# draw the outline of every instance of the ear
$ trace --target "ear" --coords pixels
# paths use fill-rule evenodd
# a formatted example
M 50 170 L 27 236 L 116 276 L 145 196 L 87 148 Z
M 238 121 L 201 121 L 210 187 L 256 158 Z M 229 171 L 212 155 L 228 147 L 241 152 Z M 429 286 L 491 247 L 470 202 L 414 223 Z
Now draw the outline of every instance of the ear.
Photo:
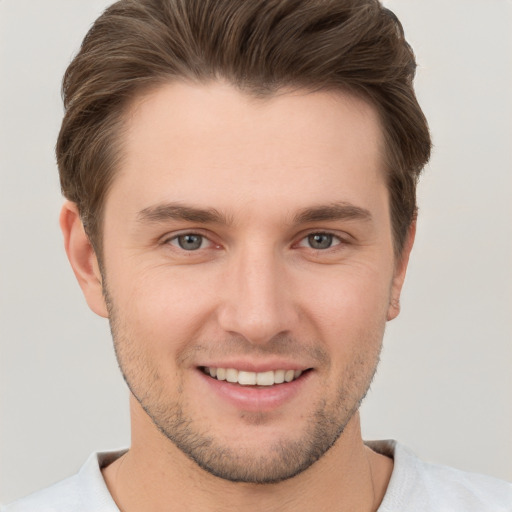
M 65 249 L 72 268 L 88 304 L 92 311 L 101 316 L 107 318 L 108 312 L 103 294 L 102 279 L 97 257 L 83 226 L 76 204 L 67 200 L 62 207 L 60 218 L 60 225 L 64 238 Z
M 416 231 L 416 220 L 413 220 L 409 228 L 405 242 L 402 251 L 395 264 L 395 271 L 392 284 L 387 319 L 388 321 L 392 320 L 398 316 L 400 312 L 400 298 L 402 287 L 404 282 L 409 260 L 410 254 L 414 243 Z

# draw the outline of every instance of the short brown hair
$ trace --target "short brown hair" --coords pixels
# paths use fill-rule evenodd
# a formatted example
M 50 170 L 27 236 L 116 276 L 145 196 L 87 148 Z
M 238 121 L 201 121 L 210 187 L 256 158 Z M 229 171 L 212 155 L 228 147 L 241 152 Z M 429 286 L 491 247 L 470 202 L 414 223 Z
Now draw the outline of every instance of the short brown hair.
M 412 84 L 416 67 L 414 55 L 404 36 L 402 27 L 395 15 L 376 0 L 120 0 L 107 9 L 96 21 L 86 36 L 78 53 L 66 71 L 63 82 L 65 113 L 56 149 L 63 195 L 77 204 L 86 230 L 97 253 L 101 253 L 101 229 L 104 202 L 121 157 L 124 114 L 131 100 L 149 88 L 177 79 L 205 82 L 221 78 L 243 91 L 258 96 L 269 95 L 282 88 L 304 88 L 310 90 L 339 90 L 354 93 L 370 101 L 378 110 L 384 133 L 386 148 L 385 170 L 390 199 L 395 251 L 399 255 L 416 212 L 416 186 L 419 175 L 430 156 L 431 143 L 427 122 L 416 99 Z

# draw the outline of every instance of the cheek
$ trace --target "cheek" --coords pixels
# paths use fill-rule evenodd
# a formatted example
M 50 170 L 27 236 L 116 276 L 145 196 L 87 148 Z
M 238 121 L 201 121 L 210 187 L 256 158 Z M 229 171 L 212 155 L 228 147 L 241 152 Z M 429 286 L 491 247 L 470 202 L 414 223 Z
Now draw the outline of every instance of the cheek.
M 172 272 L 167 267 L 145 271 L 126 273 L 135 277 L 129 280 L 117 280 L 112 286 L 113 299 L 117 310 L 122 317 L 123 329 L 128 331 L 132 341 L 143 344 L 146 350 L 151 351 L 174 353 L 183 348 L 190 339 L 195 337 L 204 325 L 212 307 L 210 295 L 197 288 L 201 280 L 184 278 L 179 272 Z M 120 271 L 116 276 L 121 276 Z
M 340 375 L 341 382 L 347 387 L 351 378 L 356 383 L 365 382 L 373 373 L 379 357 L 386 323 L 389 298 L 389 284 L 387 279 L 382 280 L 382 273 L 366 268 L 345 269 L 324 282 L 324 286 L 308 287 L 313 290 L 304 306 L 309 308 L 309 319 L 313 324 L 316 339 L 323 343 L 326 350 L 330 353 L 332 366 L 331 370 Z
M 322 280 L 316 279 L 313 286 L 309 285 L 304 286 L 308 293 L 304 302 L 304 308 L 314 309 L 314 315 L 325 328 L 331 331 L 346 331 L 359 328 L 366 331 L 374 322 L 378 325 L 385 322 L 389 303 L 391 278 L 383 278 L 383 273 L 370 267 L 358 267 L 353 266 L 340 269 L 326 276 Z

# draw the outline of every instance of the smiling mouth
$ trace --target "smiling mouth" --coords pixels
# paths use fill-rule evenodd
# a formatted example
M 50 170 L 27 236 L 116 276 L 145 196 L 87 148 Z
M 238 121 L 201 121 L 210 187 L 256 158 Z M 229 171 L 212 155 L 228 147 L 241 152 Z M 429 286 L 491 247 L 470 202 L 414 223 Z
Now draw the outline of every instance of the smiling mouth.
M 273 385 L 289 383 L 297 379 L 302 375 L 310 370 L 285 370 L 281 369 L 262 372 L 252 372 L 239 370 L 231 368 L 199 367 L 203 372 L 210 377 L 220 381 L 225 381 L 243 386 L 273 386 Z

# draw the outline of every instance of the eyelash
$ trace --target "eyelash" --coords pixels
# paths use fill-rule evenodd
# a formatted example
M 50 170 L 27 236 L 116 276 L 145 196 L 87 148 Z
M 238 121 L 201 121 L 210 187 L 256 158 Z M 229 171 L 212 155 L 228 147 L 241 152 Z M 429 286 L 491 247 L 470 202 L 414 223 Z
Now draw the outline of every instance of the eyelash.
M 197 232 L 185 232 L 173 236 L 165 240 L 163 244 L 174 246 L 178 250 L 186 252 L 190 252 L 192 253 L 204 248 L 203 245 L 205 241 L 212 245 L 215 245 L 207 236 L 201 233 Z M 179 240 L 185 237 L 198 237 L 202 240 L 200 245 L 197 249 L 189 250 L 182 247 Z M 172 243 L 176 241 L 176 244 Z
M 327 251 L 345 243 L 343 239 L 333 233 L 320 231 L 322 232 L 311 232 L 302 238 L 297 245 L 303 247 L 302 243 L 307 240 L 310 244 L 308 247 L 309 248 L 319 252 Z M 314 237 L 327 237 L 330 242 L 329 246 L 324 248 L 313 247 L 311 246 L 312 238 Z
M 332 249 L 336 250 L 339 246 L 348 244 L 346 240 L 335 234 L 327 231 L 312 231 L 301 237 L 298 243 L 294 244 L 294 247 L 304 247 L 320 253 Z M 163 245 L 171 245 L 177 249 L 184 252 L 193 253 L 202 249 L 211 248 L 209 247 L 203 247 L 204 243 L 207 242 L 212 246 L 219 247 L 219 245 L 214 243 L 207 235 L 199 232 L 194 232 L 184 232 L 173 236 L 164 240 Z M 200 246 L 194 249 L 186 250 L 180 243 L 180 239 L 186 237 L 200 237 Z M 327 237 L 330 242 L 328 247 L 323 248 L 313 247 L 310 245 L 313 237 Z M 308 246 L 302 244 L 309 241 L 310 243 Z

